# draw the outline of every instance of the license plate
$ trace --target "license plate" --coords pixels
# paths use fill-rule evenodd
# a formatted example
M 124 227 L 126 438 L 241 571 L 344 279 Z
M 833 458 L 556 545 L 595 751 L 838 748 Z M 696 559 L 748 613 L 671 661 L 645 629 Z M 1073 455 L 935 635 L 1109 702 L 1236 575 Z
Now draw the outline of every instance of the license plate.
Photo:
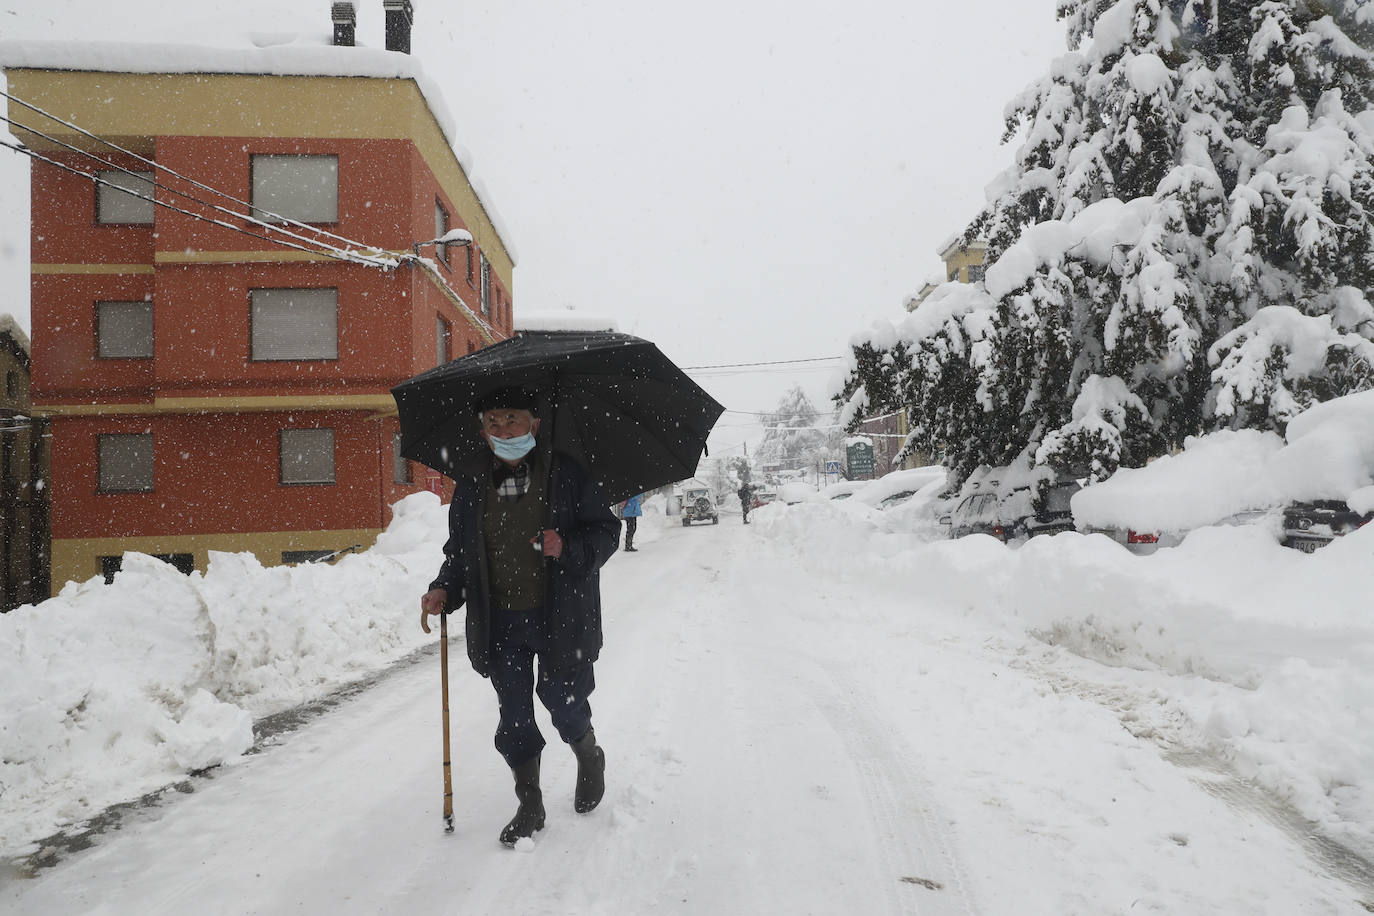
M 1325 545 L 1326 541 L 1320 539 L 1304 538 L 1294 538 L 1290 540 L 1290 546 L 1293 548 L 1309 554 L 1314 552 L 1319 548 Z

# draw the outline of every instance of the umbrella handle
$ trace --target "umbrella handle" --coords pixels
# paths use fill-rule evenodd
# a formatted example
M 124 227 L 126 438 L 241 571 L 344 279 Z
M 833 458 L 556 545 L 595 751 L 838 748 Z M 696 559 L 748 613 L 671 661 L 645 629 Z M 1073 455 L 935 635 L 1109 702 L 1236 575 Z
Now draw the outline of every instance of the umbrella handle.
M 420 623 L 422 630 L 425 634 L 429 634 L 431 632 L 431 628 L 428 622 L 428 612 L 422 607 L 421 614 Z

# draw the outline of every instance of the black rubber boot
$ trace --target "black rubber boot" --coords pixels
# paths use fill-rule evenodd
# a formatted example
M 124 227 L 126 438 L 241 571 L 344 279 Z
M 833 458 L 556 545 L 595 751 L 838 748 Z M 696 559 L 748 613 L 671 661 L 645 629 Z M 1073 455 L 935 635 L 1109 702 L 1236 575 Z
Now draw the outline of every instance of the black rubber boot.
M 584 737 L 570 744 L 579 764 L 575 789 L 574 808 L 577 813 L 587 813 L 596 808 L 602 799 L 605 789 L 604 775 L 605 771 L 605 756 L 603 751 L 596 743 L 594 731 L 589 729 Z
M 513 848 L 521 838 L 531 837 L 535 832 L 542 830 L 545 824 L 545 813 L 539 781 L 540 755 L 536 755 L 528 761 L 511 769 L 515 779 L 515 791 L 520 804 L 515 815 L 502 831 L 499 838 L 502 845 Z

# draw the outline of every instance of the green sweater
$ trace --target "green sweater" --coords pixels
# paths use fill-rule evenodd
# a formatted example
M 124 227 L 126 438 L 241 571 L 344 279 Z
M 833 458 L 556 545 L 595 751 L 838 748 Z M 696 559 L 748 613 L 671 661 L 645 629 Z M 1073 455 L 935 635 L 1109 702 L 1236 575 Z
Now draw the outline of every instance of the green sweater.
M 545 527 L 547 475 L 534 465 L 529 468 L 528 490 L 516 500 L 503 500 L 497 494 L 496 486 L 489 476 L 482 525 L 488 565 L 491 607 L 495 610 L 524 611 L 542 607 L 544 603 L 544 561 L 542 552 L 535 550 L 530 541 Z

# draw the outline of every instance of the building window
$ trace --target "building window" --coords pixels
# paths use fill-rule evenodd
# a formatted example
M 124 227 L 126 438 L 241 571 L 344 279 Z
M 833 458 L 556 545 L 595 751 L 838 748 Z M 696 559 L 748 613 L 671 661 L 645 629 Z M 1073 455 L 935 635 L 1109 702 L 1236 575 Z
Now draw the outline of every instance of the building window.
M 435 205 L 435 239 L 442 238 L 449 230 L 449 215 L 440 202 L 436 198 Z M 448 248 L 446 244 L 440 243 L 435 246 L 436 258 L 445 264 L 449 265 Z
M 148 492 L 154 490 L 154 460 L 153 435 L 149 433 L 134 434 L 102 434 L 97 436 L 98 454 L 98 490 L 103 493 L 136 492 Z
M 338 359 L 338 323 L 337 290 L 332 288 L 314 289 L 251 289 L 251 358 L 256 361 L 308 360 Z
M 103 224 L 152 224 L 154 220 L 154 198 L 153 172 L 98 171 L 97 176 L 103 183 L 96 183 L 96 222 Z
M 153 356 L 153 336 L 154 332 L 152 303 L 145 301 L 125 302 L 96 302 L 97 318 L 97 353 L 100 358 L 149 358 Z
M 949 282 L 955 282 L 959 280 L 959 268 L 954 268 L 949 270 L 948 277 Z
M 19 396 L 19 376 L 17 372 L 13 371 L 6 371 L 6 398 L 13 400 L 17 400 Z
M 393 480 L 395 484 L 408 485 L 413 483 L 413 477 L 410 462 L 401 455 L 402 439 L 401 432 L 393 434 Z
M 333 560 L 341 551 L 326 549 L 305 549 L 303 550 L 291 550 L 282 552 L 282 563 L 289 565 Z
M 186 575 L 190 575 L 195 569 L 193 553 L 165 553 L 151 555 L 155 558 L 167 563 Z M 100 570 L 106 584 L 112 583 L 115 575 L 122 569 L 122 555 L 104 555 L 97 558 L 100 566 Z
M 0 481 L 8 484 L 17 481 L 17 476 L 14 458 L 14 437 L 4 436 L 0 441 Z
M 314 485 L 335 483 L 334 430 L 329 428 L 317 429 L 280 429 L 280 482 L 287 485 Z
M 484 316 L 490 316 L 491 302 L 491 291 L 490 264 L 484 254 L 480 254 L 481 272 L 480 301 L 481 311 Z
M 265 222 L 335 223 L 338 218 L 338 157 L 334 155 L 256 154 L 251 157 L 253 217 Z
M 984 279 L 985 273 L 985 267 L 982 265 L 972 265 L 967 268 L 968 283 L 973 283 L 980 282 Z
M 449 323 L 441 317 L 436 317 L 436 349 L 437 365 L 442 365 L 449 361 L 451 352 L 451 331 Z

